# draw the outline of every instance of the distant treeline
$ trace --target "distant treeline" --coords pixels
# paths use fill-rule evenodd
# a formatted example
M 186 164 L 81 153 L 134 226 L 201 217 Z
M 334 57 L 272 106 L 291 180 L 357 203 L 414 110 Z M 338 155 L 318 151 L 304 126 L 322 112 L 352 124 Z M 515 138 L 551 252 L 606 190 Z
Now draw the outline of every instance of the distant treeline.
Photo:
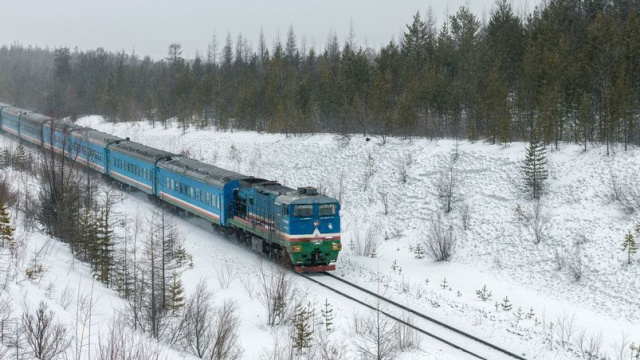
M 223 44 L 214 35 L 205 56 L 187 60 L 182 57 L 180 44 L 170 44 L 167 58 L 157 61 L 122 52 L 82 51 L 59 48 L 54 50 L 13 45 L 0 48 L 0 98 L 57 117 L 99 113 L 114 121 L 126 121 L 144 118 L 161 122 L 176 116 L 183 126 L 210 126 L 293 134 L 321 132 L 411 137 L 456 137 L 485 140 L 501 144 L 526 139 L 535 134 L 548 144 L 560 141 L 620 143 L 640 143 L 638 124 L 640 113 L 640 0 L 549 0 L 522 19 L 506 0 L 499 0 L 485 23 L 463 6 L 438 28 L 433 13 L 416 14 L 408 24 L 403 36 L 380 49 L 365 48 L 355 42 L 354 32 L 342 43 L 333 35 L 329 35 L 326 47 L 321 53 L 304 45 L 290 27 L 285 40 L 277 39 L 269 46 L 262 35 L 255 50 L 241 33 L 235 40 L 228 34 Z

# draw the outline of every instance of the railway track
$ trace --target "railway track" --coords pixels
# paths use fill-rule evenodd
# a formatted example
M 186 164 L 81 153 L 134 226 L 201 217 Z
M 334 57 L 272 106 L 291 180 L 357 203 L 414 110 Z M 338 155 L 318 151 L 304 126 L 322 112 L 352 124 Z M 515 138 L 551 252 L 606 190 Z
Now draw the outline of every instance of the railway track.
M 440 321 L 364 288 L 332 274 L 326 272 L 318 274 L 302 274 L 306 279 L 316 284 L 372 310 L 377 311 L 397 322 L 409 327 L 422 334 L 456 349 L 466 354 L 469 358 L 489 360 L 513 359 L 526 360 L 523 356 L 514 353 Z M 398 313 L 407 313 L 414 316 L 414 320 L 410 323 L 403 319 Z M 383 310 L 379 306 L 373 306 L 377 302 L 382 302 L 387 305 Z M 398 310 L 395 314 L 390 309 Z M 346 284 L 349 290 L 345 289 Z

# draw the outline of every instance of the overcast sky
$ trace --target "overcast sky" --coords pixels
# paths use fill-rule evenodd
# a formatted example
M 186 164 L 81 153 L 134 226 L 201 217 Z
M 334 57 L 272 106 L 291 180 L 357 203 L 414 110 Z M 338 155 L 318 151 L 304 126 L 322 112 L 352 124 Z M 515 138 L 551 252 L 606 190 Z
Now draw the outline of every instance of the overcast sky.
M 193 58 L 197 51 L 204 55 L 215 31 L 219 43 L 224 43 L 227 33 L 231 33 L 234 42 L 239 32 L 243 34 L 255 49 L 261 27 L 270 46 L 278 34 L 284 43 L 288 28 L 292 25 L 300 42 L 304 35 L 308 47 L 323 48 L 329 31 L 335 31 L 342 44 L 348 33 L 350 20 L 354 25 L 357 43 L 378 48 L 403 32 L 405 26 L 418 9 L 423 15 L 430 5 L 440 24 L 446 18 L 446 13 L 453 14 L 463 5 L 468 4 L 472 11 L 481 18 L 493 8 L 495 0 L 263 0 L 36 0 L 1 0 L 0 5 L 1 24 L 0 44 L 10 44 L 16 42 L 26 45 L 78 47 L 83 50 L 102 47 L 110 51 L 124 50 L 128 53 L 134 51 L 140 56 L 150 55 L 154 59 L 165 57 L 169 43 L 181 43 L 185 58 Z M 533 0 L 512 0 L 515 11 L 521 11 L 526 7 L 531 8 Z

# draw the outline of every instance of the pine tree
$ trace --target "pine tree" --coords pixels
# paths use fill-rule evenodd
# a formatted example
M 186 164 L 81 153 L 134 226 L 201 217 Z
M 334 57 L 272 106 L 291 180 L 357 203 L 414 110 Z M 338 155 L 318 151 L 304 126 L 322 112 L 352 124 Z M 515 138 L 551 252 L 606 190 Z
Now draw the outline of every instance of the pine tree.
M 631 264 L 631 255 L 637 253 L 637 245 L 636 241 L 630 231 L 625 235 L 625 239 L 622 245 L 623 246 L 622 250 L 625 251 L 626 249 L 628 256 L 628 264 Z M 636 232 L 638 231 L 638 227 L 640 224 L 636 225 Z
M 309 310 L 311 306 L 304 306 L 299 303 L 296 307 L 293 323 L 294 328 L 293 343 L 293 348 L 296 349 L 298 355 L 303 354 L 305 349 L 310 347 L 312 341 L 313 333 L 311 321 L 312 315 Z
M 172 276 L 172 281 L 168 291 L 169 299 L 168 309 L 172 311 L 173 314 L 176 314 L 185 304 L 185 298 L 183 285 L 178 273 L 175 271 L 173 271 Z
M 325 299 L 325 303 L 323 309 L 321 309 L 322 319 L 323 317 L 323 323 L 325 326 L 325 330 L 328 332 L 332 330 L 333 320 L 333 310 L 331 305 L 328 301 L 328 299 Z
M 95 214 L 91 209 L 91 207 L 86 207 L 79 216 L 79 236 L 77 240 L 71 244 L 72 248 L 76 253 L 76 255 L 82 260 L 87 261 L 93 264 L 96 256 L 98 243 L 97 238 L 97 222 L 94 216 Z
M 15 229 L 11 226 L 9 214 L 5 205 L 3 201 L 0 198 L 0 246 L 4 247 L 7 246 L 9 247 L 10 251 L 14 256 L 17 249 L 17 245 L 15 242 L 13 235 Z
M 501 304 L 502 309 L 505 311 L 509 311 L 512 309 L 512 305 L 509 300 L 508 297 L 505 297 L 503 300 L 503 302 Z
M 111 229 L 109 217 L 105 207 L 101 207 L 97 220 L 97 231 L 96 235 L 97 245 L 97 250 L 96 257 L 94 260 L 94 271 L 99 281 L 110 286 L 112 270 L 114 263 L 114 253 L 113 230 Z
M 0 150 L 0 168 L 6 168 L 10 166 L 11 162 L 10 154 L 8 149 L 5 147 Z
M 16 150 L 13 163 L 15 168 L 19 170 L 26 170 L 29 164 L 28 161 L 28 157 L 25 149 L 23 145 L 19 144 Z
M 541 197 L 544 186 L 544 182 L 548 176 L 548 172 L 546 169 L 547 160 L 546 155 L 546 147 L 540 142 L 535 135 L 531 139 L 526 151 L 525 159 L 522 168 L 524 175 L 524 179 L 527 189 L 531 191 L 534 199 L 538 199 Z

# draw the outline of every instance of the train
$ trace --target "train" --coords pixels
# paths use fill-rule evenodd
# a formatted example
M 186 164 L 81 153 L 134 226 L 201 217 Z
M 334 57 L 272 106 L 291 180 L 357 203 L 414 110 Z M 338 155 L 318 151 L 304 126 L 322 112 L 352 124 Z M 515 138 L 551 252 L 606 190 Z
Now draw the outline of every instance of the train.
M 176 154 L 154 148 L 123 138 L 23 109 L 0 102 L 0 129 L 5 132 L 37 147 L 60 154 L 126 186 L 143 192 L 154 198 L 205 220 L 224 233 L 233 235 L 240 241 L 258 252 L 283 261 L 293 267 L 298 273 L 335 271 L 337 258 L 342 248 L 340 226 L 340 204 L 338 200 L 321 194 L 313 187 L 301 187 L 294 189 L 284 186 L 275 181 L 245 175 L 224 169 Z

